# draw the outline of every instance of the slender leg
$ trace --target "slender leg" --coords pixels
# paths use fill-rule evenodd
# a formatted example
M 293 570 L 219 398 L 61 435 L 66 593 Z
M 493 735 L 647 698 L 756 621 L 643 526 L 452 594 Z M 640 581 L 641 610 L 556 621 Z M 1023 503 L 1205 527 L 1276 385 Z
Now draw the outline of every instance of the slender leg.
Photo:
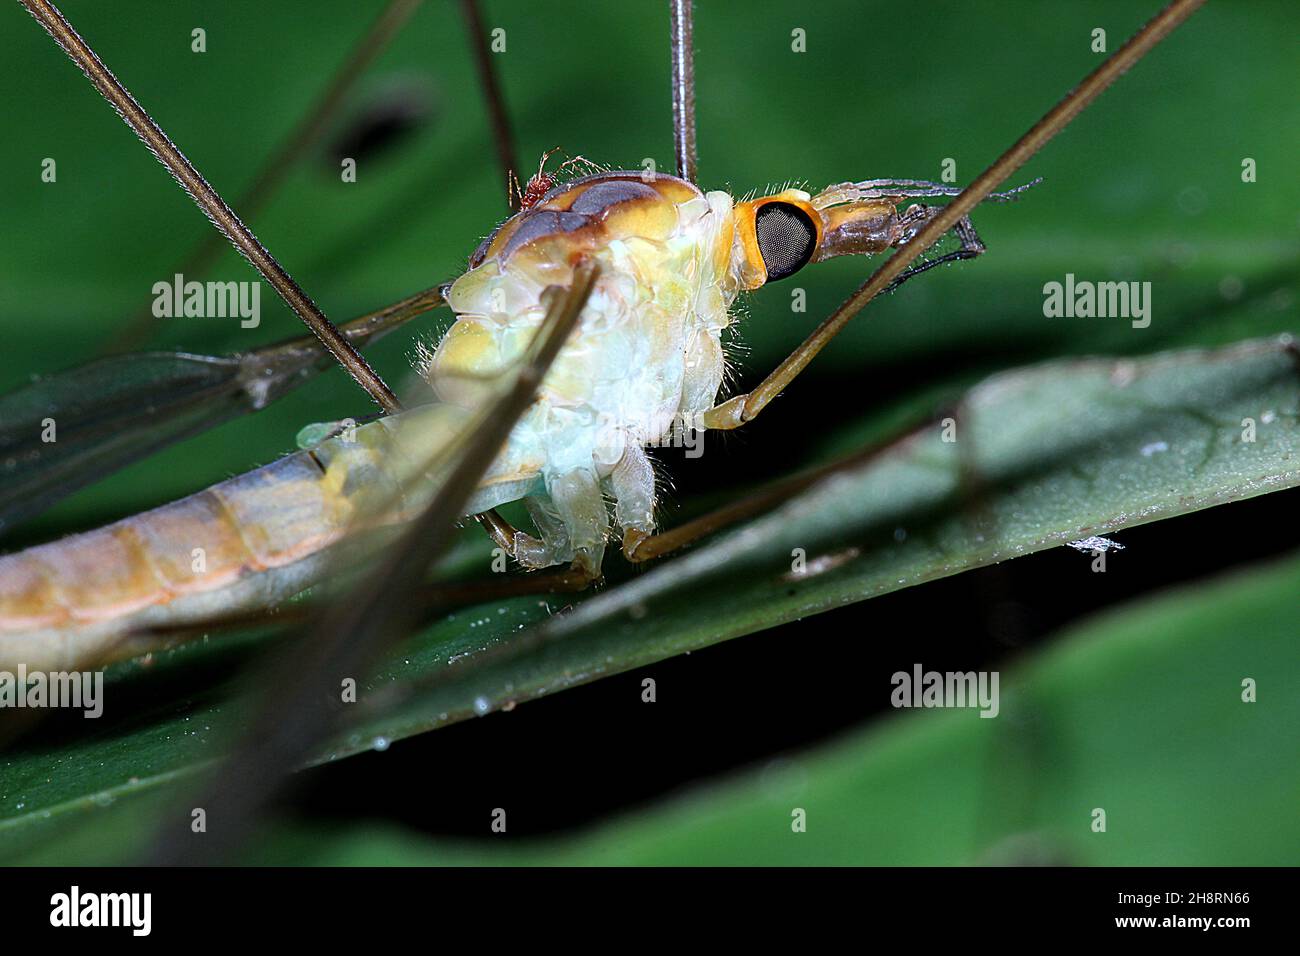
M 470 45 L 489 114 L 498 161 L 503 179 L 507 185 L 507 201 L 512 208 L 516 208 L 518 190 L 510 188 L 512 183 L 517 184 L 516 172 L 517 168 L 513 137 L 503 94 L 497 77 L 492 55 L 488 46 L 479 3 L 475 0 L 461 0 L 461 8 L 468 32 Z
M 697 163 L 693 53 L 693 13 L 691 0 L 670 0 L 673 122 L 674 120 L 674 148 L 678 176 L 692 183 L 697 182 Z
M 474 515 L 476 520 L 489 536 L 495 545 L 501 548 L 510 556 L 515 557 L 515 539 L 520 533 L 494 509 L 487 512 Z
M 347 95 L 375 59 L 401 30 L 419 5 L 420 0 L 389 0 L 388 4 L 337 70 L 309 112 L 301 118 L 289 136 L 255 174 L 252 185 L 237 199 L 236 206 L 251 220 L 275 194 L 290 169 L 321 137 Z M 138 345 L 158 322 L 147 308 L 117 331 L 106 345 L 106 351 L 128 351 Z M 174 271 L 188 276 L 206 273 L 222 246 L 221 237 L 210 232 L 188 259 Z
M 958 220 L 952 231 L 958 238 L 961 244 L 959 249 L 913 267 L 899 275 L 882 291 L 891 293 L 909 279 L 945 263 L 976 258 L 987 250 L 968 216 Z M 906 237 L 896 244 L 902 245 L 911 240 L 928 221 L 936 216 L 941 207 L 933 208 L 915 205 L 907 210 L 900 221 L 906 228 Z
M 513 556 L 525 567 L 535 569 L 547 568 L 557 564 L 572 561 L 574 557 L 574 548 L 567 528 L 559 512 L 552 501 L 541 496 L 533 496 L 526 499 L 525 504 L 535 527 L 541 535 L 540 539 L 516 530 L 513 538 Z
M 705 413 L 702 422 L 707 428 L 730 430 L 752 420 L 805 369 L 812 360 L 865 305 L 899 278 L 924 252 L 950 230 L 1064 128 L 1097 97 L 1199 8 L 1205 0 L 1173 0 L 1134 36 L 1071 91 L 963 191 L 924 225 L 915 238 L 898 250 L 753 391 L 733 397 Z
M 494 509 L 474 516 L 496 546 L 527 568 L 536 569 L 545 568 L 573 559 L 572 548 L 563 525 L 552 504 L 537 497 L 530 497 L 524 500 L 534 524 L 541 534 L 540 538 L 517 529 Z
M 834 471 L 860 461 L 861 456 L 855 455 L 822 469 L 784 479 L 746 496 L 741 497 L 711 512 L 659 534 L 646 534 L 634 528 L 624 532 L 623 553 L 627 560 L 637 563 L 659 557 L 677 550 L 701 538 L 770 509 Z
M 831 475 L 848 468 L 859 467 L 891 447 L 897 439 L 873 445 L 814 469 L 779 480 L 736 499 L 708 513 L 669 530 L 655 535 L 625 535 L 623 553 L 629 561 L 640 562 L 663 556 L 706 536 L 775 507 L 798 493 Z M 900 436 L 909 435 L 913 429 L 907 429 Z
M 627 560 L 637 563 L 663 556 L 758 514 L 768 511 L 829 476 L 848 469 L 860 468 L 915 432 L 924 423 L 902 430 L 894 438 L 869 446 L 815 469 L 779 480 L 728 503 L 720 508 L 657 535 L 625 534 L 623 552 Z M 987 507 L 983 480 L 977 469 L 975 452 L 971 439 L 965 433 L 965 423 L 970 421 L 964 403 L 959 404 L 929 424 L 939 427 L 949 419 L 956 432 L 959 503 L 975 526 L 991 541 L 999 537 L 996 520 Z
M 20 0 L 28 10 L 112 106 L 226 238 L 251 263 L 351 375 L 385 411 L 392 412 L 400 407 L 395 395 L 364 358 L 263 245 L 92 50 L 53 4 L 45 0 Z
M 916 431 L 915 427 L 904 429 L 896 437 L 871 445 L 819 467 L 778 480 L 674 528 L 655 535 L 625 535 L 623 553 L 629 561 L 640 562 L 666 555 L 711 534 L 773 508 L 827 477 L 847 469 L 860 467 L 891 448 L 899 441 Z
M 498 162 L 506 184 L 507 204 L 516 209 L 518 195 L 515 151 L 512 131 L 504 98 L 497 76 L 492 56 L 487 44 L 480 6 L 477 0 L 461 0 L 461 8 L 466 24 L 469 41 L 489 115 Z M 513 527 L 494 509 L 474 517 L 496 544 L 513 557 L 517 556 L 517 544 L 524 539 L 536 541 Z

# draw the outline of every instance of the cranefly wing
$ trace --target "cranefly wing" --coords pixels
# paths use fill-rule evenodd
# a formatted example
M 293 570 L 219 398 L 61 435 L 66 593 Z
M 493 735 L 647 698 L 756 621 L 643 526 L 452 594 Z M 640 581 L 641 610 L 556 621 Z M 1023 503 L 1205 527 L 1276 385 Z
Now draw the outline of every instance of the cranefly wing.
M 302 337 L 249 353 L 216 356 L 177 352 L 148 352 L 109 357 L 47 377 L 0 397 L 0 535 L 88 484 L 174 443 L 236 417 L 263 408 L 335 362 L 313 337 Z M 354 345 L 363 346 L 443 301 L 440 292 L 434 288 L 343 326 L 342 331 Z
M 418 595 L 428 567 L 445 554 L 453 537 L 452 532 L 476 488 L 523 413 L 532 404 L 538 388 L 579 319 L 600 273 L 596 263 L 584 263 L 575 269 L 572 287 L 547 290 L 547 315 L 532 342 L 522 366 L 506 377 L 504 392 L 479 411 L 474 427 L 463 430 L 456 441 L 440 447 L 434 460 L 424 462 L 440 474 L 436 492 L 420 514 L 403 529 L 395 543 L 347 589 L 322 609 L 300 633 L 296 646 L 270 660 L 255 687 L 283 691 L 258 695 L 245 739 L 210 782 L 216 800 L 230 815 L 220 838 L 200 846 L 168 824 L 150 862 L 198 862 L 201 855 L 220 856 L 267 803 L 287 769 L 298 766 L 307 750 L 348 716 L 337 690 L 340 679 L 367 673 L 381 653 L 399 639 L 420 616 Z

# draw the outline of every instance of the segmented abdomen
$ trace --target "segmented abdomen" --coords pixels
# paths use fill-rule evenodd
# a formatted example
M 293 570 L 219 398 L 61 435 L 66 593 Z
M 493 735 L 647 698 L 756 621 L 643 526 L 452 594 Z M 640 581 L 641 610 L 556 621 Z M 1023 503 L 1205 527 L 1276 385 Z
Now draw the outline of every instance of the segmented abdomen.
M 213 486 L 197 494 L 101 528 L 0 558 L 0 667 L 10 669 L 24 662 L 30 669 L 79 667 L 132 652 L 115 646 L 128 626 L 225 613 L 287 597 L 311 583 L 309 560 L 340 537 L 354 509 L 310 453 L 301 452 Z
M 101 528 L 0 558 L 0 670 L 12 670 L 22 663 L 32 670 L 85 668 L 148 650 L 156 641 L 127 639 L 143 625 L 187 623 L 273 605 L 313 585 L 327 570 L 328 547 L 350 534 L 348 558 L 353 565 L 380 538 L 370 533 L 419 511 L 433 492 L 438 480 L 429 469 L 471 419 L 464 409 L 442 405 L 425 407 L 349 429 L 306 452 L 296 453 L 189 497 Z M 539 465 L 530 456 L 530 445 L 511 440 L 470 500 L 471 512 L 486 510 L 526 494 L 536 480 Z

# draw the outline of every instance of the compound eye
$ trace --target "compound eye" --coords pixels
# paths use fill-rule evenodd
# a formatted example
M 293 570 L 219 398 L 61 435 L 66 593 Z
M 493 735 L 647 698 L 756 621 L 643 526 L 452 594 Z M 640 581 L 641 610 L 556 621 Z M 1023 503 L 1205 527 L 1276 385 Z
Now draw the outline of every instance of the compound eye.
M 809 262 L 815 250 L 817 242 L 816 228 L 807 213 L 798 206 L 783 202 L 771 202 L 763 205 L 756 211 L 755 224 L 758 247 L 767 272 L 767 281 L 776 281 L 790 276 Z

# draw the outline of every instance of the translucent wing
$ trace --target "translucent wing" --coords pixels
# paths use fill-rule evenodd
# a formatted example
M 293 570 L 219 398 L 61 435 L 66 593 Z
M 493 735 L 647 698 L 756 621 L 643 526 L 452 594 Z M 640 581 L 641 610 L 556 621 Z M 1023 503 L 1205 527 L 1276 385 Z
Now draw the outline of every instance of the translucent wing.
M 174 443 L 233 418 L 265 407 L 335 362 L 312 337 L 303 337 L 244 354 L 215 356 L 176 352 L 149 352 L 110 357 L 41 379 L 0 398 L 0 535 L 62 498 Z M 342 331 L 357 346 L 367 344 L 443 301 L 435 288 L 344 325 Z
M 300 631 L 295 647 L 282 654 L 270 655 L 260 680 L 252 679 L 251 688 L 286 687 L 286 693 L 263 694 L 256 698 L 243 741 L 206 785 L 219 792 L 218 802 L 245 816 L 234 823 L 244 827 L 263 809 L 289 768 L 301 765 L 304 755 L 347 716 L 334 692 L 340 674 L 364 674 L 419 618 L 421 607 L 412 597 L 420 591 L 428 567 L 447 552 L 455 526 L 479 482 L 522 415 L 533 402 L 539 385 L 577 322 L 600 270 L 592 264 L 577 269 L 573 286 L 552 296 L 543 328 L 534 339 L 523 366 L 503 383 L 507 388 L 477 414 L 475 423 L 426 463 L 439 472 L 438 487 L 427 504 L 372 566 Z M 154 863 L 175 861 L 198 862 L 194 842 L 165 829 Z

